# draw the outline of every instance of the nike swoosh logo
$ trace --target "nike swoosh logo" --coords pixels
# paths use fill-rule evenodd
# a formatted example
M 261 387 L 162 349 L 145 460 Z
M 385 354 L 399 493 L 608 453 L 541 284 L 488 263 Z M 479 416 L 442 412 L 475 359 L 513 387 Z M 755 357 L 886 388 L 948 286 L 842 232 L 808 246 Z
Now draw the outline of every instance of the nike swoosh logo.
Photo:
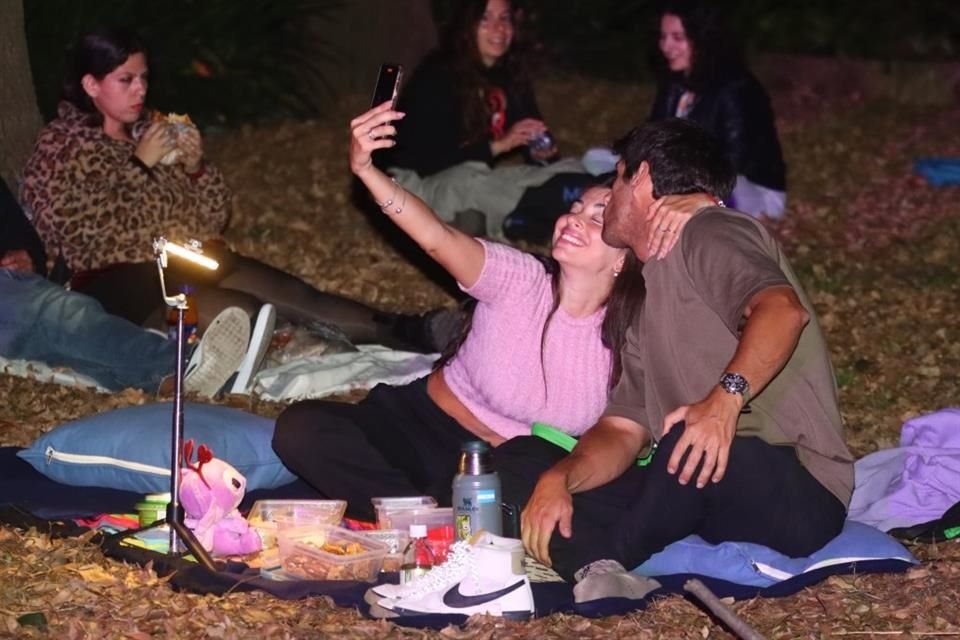
M 442 600 L 445 605 L 452 608 L 467 608 L 477 606 L 491 602 L 523 586 L 524 580 L 522 579 L 512 585 L 496 591 L 472 596 L 463 595 L 460 591 L 460 583 L 453 585 L 444 595 Z

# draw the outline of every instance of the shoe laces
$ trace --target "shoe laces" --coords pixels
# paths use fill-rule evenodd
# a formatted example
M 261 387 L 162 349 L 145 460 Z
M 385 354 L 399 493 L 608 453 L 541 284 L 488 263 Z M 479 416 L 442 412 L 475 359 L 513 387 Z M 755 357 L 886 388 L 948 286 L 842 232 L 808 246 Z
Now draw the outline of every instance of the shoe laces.
M 463 540 L 452 545 L 446 561 L 436 566 L 409 584 L 410 590 L 403 594 L 403 597 L 415 598 L 435 590 L 451 582 L 461 579 L 465 572 L 473 573 L 475 563 L 470 562 L 473 548 L 467 540 Z

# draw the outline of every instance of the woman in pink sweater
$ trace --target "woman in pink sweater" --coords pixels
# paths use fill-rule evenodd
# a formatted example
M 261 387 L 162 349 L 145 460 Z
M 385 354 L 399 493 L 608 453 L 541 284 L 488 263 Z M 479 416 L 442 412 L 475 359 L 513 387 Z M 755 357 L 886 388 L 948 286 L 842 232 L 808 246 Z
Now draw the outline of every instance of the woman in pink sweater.
M 517 435 L 529 435 L 532 422 L 544 421 L 574 436 L 591 427 L 605 406 L 608 391 L 620 374 L 619 354 L 625 330 L 645 294 L 639 264 L 631 251 L 610 247 L 601 240 L 604 211 L 611 190 L 603 185 L 588 189 L 555 224 L 551 258 L 541 258 L 498 243 L 472 238 L 441 220 L 424 202 L 402 188 L 372 163 L 372 151 L 393 147 L 394 121 L 404 116 L 385 103 L 352 120 L 350 166 L 384 213 L 454 277 L 462 289 L 477 301 L 464 337 L 427 377 L 401 387 L 378 385 L 358 405 L 316 400 L 293 404 L 278 418 L 273 446 L 285 465 L 325 495 L 348 501 L 348 512 L 352 517 L 372 518 L 371 496 L 432 495 L 443 505 L 450 503 L 450 486 L 462 442 L 481 439 L 495 446 Z M 650 213 L 660 217 L 659 253 L 664 256 L 693 211 L 714 201 L 696 195 L 680 197 Z

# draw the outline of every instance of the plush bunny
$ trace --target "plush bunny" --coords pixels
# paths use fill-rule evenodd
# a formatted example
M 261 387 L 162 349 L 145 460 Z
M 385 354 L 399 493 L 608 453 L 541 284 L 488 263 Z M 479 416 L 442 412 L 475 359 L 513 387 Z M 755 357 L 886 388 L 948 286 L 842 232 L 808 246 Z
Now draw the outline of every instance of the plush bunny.
M 216 555 L 241 555 L 259 551 L 261 547 L 260 537 L 241 515 L 237 509 L 244 495 L 247 480 L 234 467 L 222 460 L 215 458 L 209 448 L 201 444 L 197 452 L 197 462 L 195 466 L 190 464 L 194 442 L 190 440 L 184 444 L 184 466 L 181 470 L 179 499 L 185 513 L 184 523 L 192 530 L 204 548 Z

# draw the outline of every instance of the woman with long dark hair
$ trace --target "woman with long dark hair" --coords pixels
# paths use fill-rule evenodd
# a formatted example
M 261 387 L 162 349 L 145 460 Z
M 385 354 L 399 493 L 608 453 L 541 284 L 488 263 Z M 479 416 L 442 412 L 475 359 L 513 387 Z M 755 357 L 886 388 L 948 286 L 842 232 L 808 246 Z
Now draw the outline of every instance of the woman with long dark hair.
M 444 219 L 475 235 L 505 235 L 512 239 L 548 241 L 557 216 L 567 210 L 573 198 L 593 180 L 577 159 L 562 159 L 537 104 L 522 35 L 521 13 L 511 0 L 463 0 L 457 2 L 443 32 L 440 47 L 422 61 L 400 93 L 398 108 L 408 115 L 397 126 L 397 147 L 377 156 L 377 165 L 390 171 L 399 182 L 425 200 Z M 500 163 L 501 159 L 521 153 L 526 165 Z
M 496 446 L 514 436 L 529 435 L 532 422 L 543 421 L 576 436 L 592 425 L 606 405 L 608 391 L 620 374 L 620 352 L 626 329 L 643 299 L 644 285 L 639 262 L 630 250 L 608 247 L 601 238 L 605 209 L 611 190 L 601 184 L 588 189 L 555 224 L 550 258 L 542 259 L 500 243 L 475 239 L 441 220 L 426 204 L 372 164 L 372 151 L 393 147 L 394 122 L 405 116 L 385 103 L 352 120 L 350 165 L 384 214 L 455 278 L 461 288 L 477 301 L 469 331 L 429 376 L 403 386 L 378 385 L 359 405 L 313 400 L 293 404 L 278 418 L 273 446 L 284 464 L 325 495 L 348 501 L 348 513 L 360 518 L 372 518 L 371 497 L 429 494 L 449 506 L 452 479 L 462 442 L 480 439 Z M 658 236 L 658 251 L 670 248 L 690 215 L 663 208 L 657 214 L 658 227 L 672 231 Z M 699 207 L 714 201 L 699 195 Z
M 416 70 L 400 96 L 399 109 L 408 115 L 398 126 L 397 146 L 388 157 L 393 165 L 413 170 L 423 178 L 470 159 L 490 164 L 511 151 L 523 149 L 535 160 L 543 160 L 555 153 L 555 149 L 532 151 L 525 145 L 546 130 L 528 73 L 527 63 L 515 24 L 515 10 L 509 0 L 466 0 L 457 3 L 438 50 L 428 55 Z
M 721 5 L 707 0 L 670 0 L 662 6 L 659 16 L 658 90 L 650 116 L 652 121 L 673 117 L 687 118 L 701 125 L 719 139 L 738 173 L 738 179 L 729 206 L 755 216 L 782 217 L 786 202 L 786 170 L 768 93 L 746 66 L 738 44 L 725 27 Z
M 218 271 L 183 268 L 171 260 L 166 285 L 173 290 L 189 282 L 195 290 L 202 328 L 226 306 L 238 306 L 252 312 L 264 302 L 273 303 L 281 316 L 302 323 L 318 321 L 338 326 L 351 341 L 434 351 L 441 349 L 446 338 L 433 329 L 443 326 L 444 315 L 404 316 L 379 312 L 358 302 L 318 290 L 293 275 L 227 249 L 222 236 L 230 215 L 232 195 L 220 171 L 204 158 L 202 140 L 197 127 L 173 125 L 145 107 L 148 87 L 147 47 L 132 31 L 104 28 L 82 35 L 73 54 L 73 63 L 65 78 L 58 117 L 42 130 L 23 174 L 22 198 L 50 256 L 59 256 L 72 273 L 71 288 L 97 298 L 107 311 L 138 324 L 155 322 L 163 309 L 152 243 L 159 235 L 175 241 L 194 239 L 204 242 L 204 251 L 221 261 Z

